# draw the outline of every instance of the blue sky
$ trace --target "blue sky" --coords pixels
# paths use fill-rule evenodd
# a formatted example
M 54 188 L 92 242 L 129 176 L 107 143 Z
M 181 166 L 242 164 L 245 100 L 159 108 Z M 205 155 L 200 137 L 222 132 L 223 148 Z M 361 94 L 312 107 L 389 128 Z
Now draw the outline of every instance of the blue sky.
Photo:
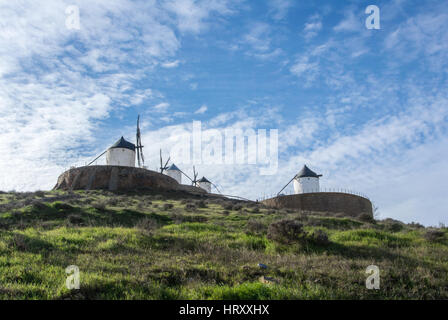
M 0 6 L 0 190 L 32 190 L 52 188 L 61 172 L 72 165 L 82 165 L 103 151 L 122 135 L 133 142 L 137 114 L 142 114 L 143 138 L 148 167 L 155 169 L 160 146 L 168 154 L 174 137 L 190 132 L 193 120 L 200 120 L 204 129 L 279 129 L 279 172 L 273 176 L 261 176 L 256 165 L 198 165 L 199 172 L 220 186 L 224 192 L 254 199 L 277 192 L 305 163 L 322 175 L 322 187 L 351 189 L 367 194 L 379 208 L 381 216 L 436 225 L 440 222 L 448 223 L 446 191 L 448 178 L 448 145 L 447 124 L 448 4 L 444 1 L 393 0 L 389 1 L 302 1 L 282 0 L 262 1 L 228 0 L 104 1 L 2 1 Z M 380 8 L 380 30 L 365 28 L 366 7 L 373 4 Z M 78 6 L 80 14 L 80 30 L 70 30 L 66 28 L 67 8 L 71 5 Z M 190 165 L 183 165 L 186 171 L 191 171 Z

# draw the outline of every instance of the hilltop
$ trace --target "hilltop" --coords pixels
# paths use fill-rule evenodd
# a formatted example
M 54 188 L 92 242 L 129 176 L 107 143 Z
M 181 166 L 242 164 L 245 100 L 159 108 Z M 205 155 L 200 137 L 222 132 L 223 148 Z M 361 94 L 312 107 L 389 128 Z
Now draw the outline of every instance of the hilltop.
M 370 215 L 362 215 L 356 218 L 331 214 L 271 209 L 257 203 L 175 193 L 156 194 L 146 193 L 114 193 L 106 191 L 53 191 L 29 193 L 0 193 L 0 299 L 405 299 L 448 299 L 448 228 L 426 228 L 417 223 L 407 224 L 391 219 L 376 222 Z M 70 265 L 78 266 L 81 273 L 81 289 L 69 291 L 65 286 L 66 276 L 65 268 Z M 366 269 L 370 264 L 380 267 L 381 285 L 380 290 L 369 290 L 365 288 Z

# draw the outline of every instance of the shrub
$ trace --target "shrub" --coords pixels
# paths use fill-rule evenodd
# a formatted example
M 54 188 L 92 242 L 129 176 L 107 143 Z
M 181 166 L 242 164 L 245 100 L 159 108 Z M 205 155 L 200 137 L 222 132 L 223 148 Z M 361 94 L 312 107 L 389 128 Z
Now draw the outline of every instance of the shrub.
M 253 219 L 252 219 L 247 222 L 247 228 L 249 232 L 257 234 L 258 233 L 262 233 L 266 231 L 266 226 L 261 222 L 257 220 Z
M 80 225 L 84 223 L 84 222 L 83 218 L 79 215 L 75 214 L 72 214 L 68 216 L 67 219 L 70 224 L 76 225 Z
M 420 229 L 425 227 L 421 224 L 416 222 L 412 222 L 407 225 L 412 228 L 415 228 Z
M 7 212 L 15 208 L 15 205 L 14 204 L 10 202 L 11 203 L 1 204 L 0 207 L 0 212 Z
M 82 202 L 87 205 L 91 204 L 93 201 L 94 203 L 93 199 L 89 198 L 86 199 L 85 198 Z
M 12 210 L 14 211 L 10 211 L 12 212 L 10 213 L 12 217 L 18 217 L 22 215 L 22 212 L 16 210 Z
M 237 204 L 233 206 L 233 210 L 235 211 L 238 211 L 242 210 L 243 206 L 241 204 Z
M 57 210 L 66 211 L 68 211 L 75 209 L 70 205 L 66 203 L 60 202 L 55 202 L 51 205 Z
M 295 220 L 284 219 L 273 223 L 269 225 L 267 237 L 272 240 L 277 242 L 286 244 L 299 241 L 304 239 L 306 235 L 303 229 L 303 225 Z
M 172 209 L 174 206 L 173 204 L 169 203 L 165 203 L 163 206 L 163 210 L 167 211 L 168 210 Z
M 222 211 L 222 214 L 227 216 L 231 213 L 227 210 L 223 210 L 225 211 Z
M 171 219 L 177 224 L 185 222 L 197 222 L 202 223 L 207 221 L 208 220 L 206 216 L 198 215 L 185 215 L 176 212 L 171 215 Z
M 42 211 L 48 208 L 46 204 L 39 201 L 36 201 L 36 200 L 32 202 L 32 209 L 35 211 Z
M 255 207 L 252 209 L 252 213 L 259 213 L 260 211 L 261 210 L 257 207 Z
M 15 248 L 19 251 L 27 251 L 28 249 L 28 245 L 26 237 L 24 235 L 15 233 L 13 237 L 9 243 L 9 245 L 11 248 Z
M 233 204 L 229 203 L 231 204 L 228 203 L 223 205 L 223 209 L 231 211 L 229 210 L 233 210 L 234 207 Z
M 37 190 L 39 191 L 35 191 L 34 194 L 36 197 L 41 197 L 41 198 L 45 197 L 45 192 L 43 191 Z
M 196 206 L 199 208 L 207 208 L 207 204 L 203 201 L 205 200 L 200 200 L 196 202 Z
M 91 206 L 95 209 L 101 211 L 107 210 L 106 209 L 106 205 L 105 201 L 95 201 L 91 203 Z
M 145 207 L 144 203 L 140 202 L 139 201 L 136 207 L 138 209 L 136 210 L 143 211 Z
M 139 229 L 146 232 L 146 233 L 151 234 L 159 227 L 159 224 L 153 219 L 147 218 L 146 218 L 139 220 L 135 227 L 138 229 Z
M 194 204 L 188 203 L 185 205 L 185 209 L 188 211 L 193 211 L 197 208 L 196 207 Z
M 427 241 L 432 242 L 441 242 L 444 238 L 444 232 L 439 230 L 428 230 L 425 234 L 424 236 Z
M 308 237 L 310 241 L 318 245 L 329 245 L 330 243 L 330 241 L 327 234 L 324 231 L 320 230 L 316 230 Z
M 404 227 L 403 228 L 403 224 L 396 222 L 392 222 L 394 223 L 389 223 L 385 225 L 385 229 L 392 232 L 397 232 L 401 231 Z
M 364 222 L 373 223 L 375 222 L 375 220 L 373 216 L 367 213 L 363 212 L 364 213 L 361 213 L 358 217 L 359 220 Z
M 108 200 L 108 204 L 111 206 L 116 206 L 118 203 L 118 199 L 116 198 L 112 198 Z

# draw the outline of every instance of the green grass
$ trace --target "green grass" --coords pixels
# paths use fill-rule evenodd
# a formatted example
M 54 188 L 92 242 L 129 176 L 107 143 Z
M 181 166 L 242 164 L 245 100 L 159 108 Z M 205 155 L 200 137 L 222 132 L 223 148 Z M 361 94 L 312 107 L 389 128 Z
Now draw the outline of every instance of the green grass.
M 149 194 L 117 194 L 101 191 L 84 191 L 69 193 L 59 191 L 35 194 L 8 193 L 0 195 L 0 299 L 448 299 L 448 235 L 445 227 L 445 238 L 432 243 L 424 238 L 427 229 L 408 225 L 392 228 L 387 221 L 370 224 L 347 217 L 335 217 L 330 214 L 307 213 L 269 209 L 259 206 L 259 212 L 253 212 L 253 205 L 244 202 L 236 206 L 229 200 L 205 199 L 206 207 L 194 199 L 174 194 L 159 195 Z M 267 231 L 270 224 L 284 218 L 298 220 L 308 233 L 318 230 L 325 231 L 330 241 L 329 245 L 295 242 L 288 244 L 277 243 L 269 239 Z M 380 268 L 381 290 L 365 289 L 366 267 L 373 264 Z M 77 290 L 67 290 L 65 267 L 75 265 L 80 268 L 81 288 Z M 263 283 L 259 280 L 264 276 L 275 278 L 275 282 Z M 259 269 L 258 262 L 270 266 L 267 270 Z M 165 207 L 166 202 L 172 204 L 172 208 Z

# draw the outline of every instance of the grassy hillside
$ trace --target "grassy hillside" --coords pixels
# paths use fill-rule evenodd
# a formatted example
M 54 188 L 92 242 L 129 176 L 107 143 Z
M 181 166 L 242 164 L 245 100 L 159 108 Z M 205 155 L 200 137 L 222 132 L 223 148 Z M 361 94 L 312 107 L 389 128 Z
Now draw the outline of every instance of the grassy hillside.
M 184 195 L 116 194 L 100 191 L 68 193 L 61 192 L 11 193 L 0 194 L 0 299 L 368 299 L 421 299 L 448 298 L 448 232 L 446 228 L 429 229 L 417 224 L 405 224 L 392 220 L 374 222 L 365 215 L 357 219 L 345 217 L 284 210 L 275 210 L 249 203 L 216 199 L 189 198 Z M 65 286 L 65 267 L 77 264 L 81 273 L 81 289 L 69 291 Z M 381 290 L 366 290 L 366 267 L 373 264 L 380 268 Z M 267 265 L 267 269 L 259 268 L 259 263 Z

